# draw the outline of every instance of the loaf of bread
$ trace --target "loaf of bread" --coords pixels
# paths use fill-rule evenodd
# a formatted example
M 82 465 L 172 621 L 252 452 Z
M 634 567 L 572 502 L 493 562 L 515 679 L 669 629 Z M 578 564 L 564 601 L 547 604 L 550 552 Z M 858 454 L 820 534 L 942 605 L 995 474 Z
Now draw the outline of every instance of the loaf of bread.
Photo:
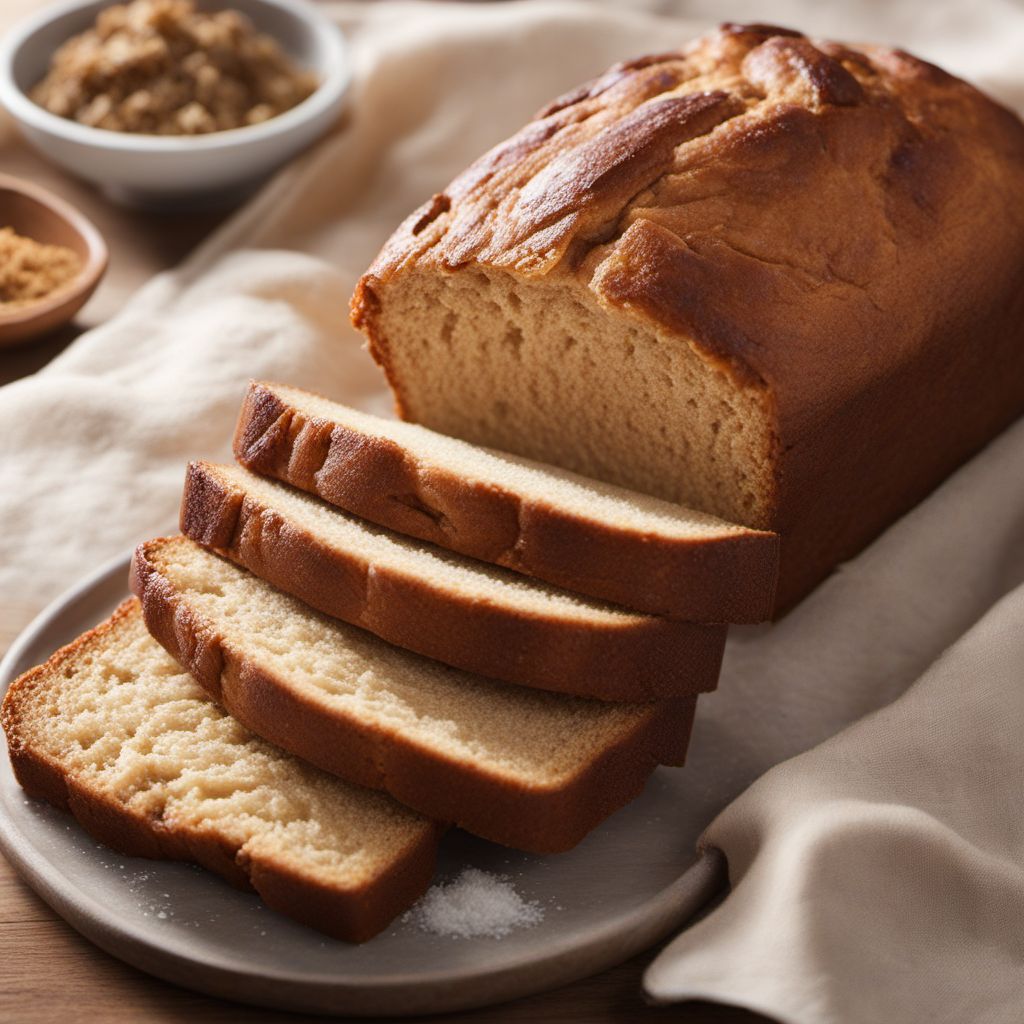
M 235 457 L 246 467 L 289 483 L 372 522 L 573 591 L 643 611 L 692 622 L 761 622 L 771 614 L 778 568 L 778 537 L 773 533 L 747 528 L 714 516 L 504 452 L 486 449 L 415 425 L 382 419 L 296 388 L 268 382 L 250 382 L 234 438 Z
M 1018 118 L 966 83 L 900 50 L 822 41 L 768 25 L 726 25 L 682 50 L 628 61 L 551 104 L 520 132 L 485 155 L 404 221 L 358 286 L 351 308 L 393 387 L 400 416 L 459 437 L 542 460 L 781 534 L 782 557 L 777 609 L 784 609 L 910 507 L 1024 409 L 1024 128 Z
M 132 586 L 142 603 L 149 633 L 229 712 L 251 731 L 319 767 L 361 785 L 382 789 L 431 819 L 456 824 L 493 841 L 539 854 L 571 848 L 602 820 L 638 794 L 657 764 L 682 764 L 689 741 L 695 698 L 652 704 L 606 703 L 513 686 L 465 673 L 397 648 L 356 627 L 330 619 L 186 538 L 168 538 L 140 545 L 132 563 Z
M 219 708 L 146 632 L 138 600 L 125 601 L 112 617 L 13 682 L 3 702 L 2 721 L 16 777 L 28 794 L 71 812 L 91 835 L 126 855 L 195 861 L 241 888 L 254 888 L 270 907 L 336 937 L 359 942 L 377 933 L 426 889 L 433 871 L 440 828 L 380 793 L 352 785 L 308 765 L 252 735 Z
M 310 496 L 237 467 L 195 462 L 188 469 L 181 511 L 181 529 L 186 536 L 222 554 L 319 611 L 361 627 L 390 642 L 461 669 L 521 685 L 604 700 L 637 701 L 692 696 L 716 687 L 727 627 L 673 621 L 631 611 L 540 584 L 505 569 L 452 554 L 352 517 Z

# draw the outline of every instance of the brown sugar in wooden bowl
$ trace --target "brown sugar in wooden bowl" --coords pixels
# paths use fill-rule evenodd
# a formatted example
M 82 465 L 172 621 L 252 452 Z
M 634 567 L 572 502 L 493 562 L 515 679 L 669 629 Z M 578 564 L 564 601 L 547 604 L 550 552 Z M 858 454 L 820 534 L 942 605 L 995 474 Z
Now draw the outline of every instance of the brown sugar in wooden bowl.
M 92 223 L 70 204 L 44 189 L 18 178 L 0 174 L 0 227 L 10 227 L 17 234 L 43 244 L 62 246 L 72 250 L 81 264 L 75 276 L 49 293 L 31 302 L 6 305 L 0 302 L 0 347 L 20 343 L 43 335 L 70 321 L 93 293 L 107 267 L 108 251 L 102 236 Z

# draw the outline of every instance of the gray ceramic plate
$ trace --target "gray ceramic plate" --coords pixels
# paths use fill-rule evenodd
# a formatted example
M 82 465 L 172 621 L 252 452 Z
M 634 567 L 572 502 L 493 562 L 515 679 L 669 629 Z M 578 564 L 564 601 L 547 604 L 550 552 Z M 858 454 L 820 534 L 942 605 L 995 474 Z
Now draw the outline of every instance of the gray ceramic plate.
M 619 812 L 570 853 L 544 858 L 517 853 L 453 830 L 443 842 L 438 879 L 454 876 L 467 865 L 510 876 L 520 894 L 545 908 L 542 923 L 498 939 L 444 939 L 399 922 L 367 944 L 357 947 L 328 939 L 265 908 L 256 897 L 240 893 L 201 869 L 186 865 L 122 857 L 95 842 L 65 814 L 23 796 L 4 757 L 0 766 L 0 846 L 27 882 L 74 927 L 106 951 L 154 975 L 201 991 L 262 1006 L 336 1014 L 407 1015 L 470 1008 L 536 992 L 597 972 L 649 947 L 681 924 L 721 886 L 725 872 L 717 855 L 695 861 L 695 840 L 710 817 L 707 795 L 716 787 L 692 769 L 659 769 L 638 801 Z M 126 594 L 127 560 L 123 558 L 94 575 L 43 612 L 13 646 L 0 667 L 0 693 L 12 679 L 103 618 Z

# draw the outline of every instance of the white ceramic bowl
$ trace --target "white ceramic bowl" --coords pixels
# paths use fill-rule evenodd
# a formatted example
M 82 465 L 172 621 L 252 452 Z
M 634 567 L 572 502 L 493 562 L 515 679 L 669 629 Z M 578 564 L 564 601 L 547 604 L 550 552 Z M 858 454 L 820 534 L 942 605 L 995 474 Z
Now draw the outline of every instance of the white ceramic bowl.
M 115 0 L 73 0 L 42 10 L 13 27 L 0 42 L 0 100 L 18 123 L 24 135 L 38 150 L 73 173 L 97 184 L 117 200 L 137 205 L 178 208 L 209 206 L 234 201 L 328 129 L 339 115 L 351 70 L 343 37 L 336 26 L 306 0 L 196 0 L 200 9 L 234 8 L 246 14 L 258 29 L 274 37 L 296 64 L 315 73 L 321 84 L 311 96 L 290 110 L 257 125 L 195 136 L 161 136 L 126 133 L 89 127 L 48 112 L 29 98 L 28 91 L 45 75 L 52 55 L 60 44 L 91 26 L 98 12 Z

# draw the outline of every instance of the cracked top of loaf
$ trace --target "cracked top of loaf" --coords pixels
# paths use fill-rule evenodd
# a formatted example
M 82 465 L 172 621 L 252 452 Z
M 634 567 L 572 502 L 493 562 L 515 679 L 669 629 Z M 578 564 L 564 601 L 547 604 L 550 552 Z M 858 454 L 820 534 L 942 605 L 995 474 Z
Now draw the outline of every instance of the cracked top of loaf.
M 783 439 L 827 407 L 918 350 L 924 335 L 1004 299 L 1024 260 L 1024 128 L 1018 118 L 963 81 L 900 50 L 815 40 L 781 27 L 727 24 L 680 50 L 627 61 L 548 105 L 522 130 L 484 155 L 400 225 L 362 281 L 353 299 L 353 321 L 369 329 L 382 292 L 409 271 L 448 273 L 471 267 L 535 278 L 571 276 L 611 313 L 638 318 L 667 338 L 683 340 L 744 385 L 772 391 Z

